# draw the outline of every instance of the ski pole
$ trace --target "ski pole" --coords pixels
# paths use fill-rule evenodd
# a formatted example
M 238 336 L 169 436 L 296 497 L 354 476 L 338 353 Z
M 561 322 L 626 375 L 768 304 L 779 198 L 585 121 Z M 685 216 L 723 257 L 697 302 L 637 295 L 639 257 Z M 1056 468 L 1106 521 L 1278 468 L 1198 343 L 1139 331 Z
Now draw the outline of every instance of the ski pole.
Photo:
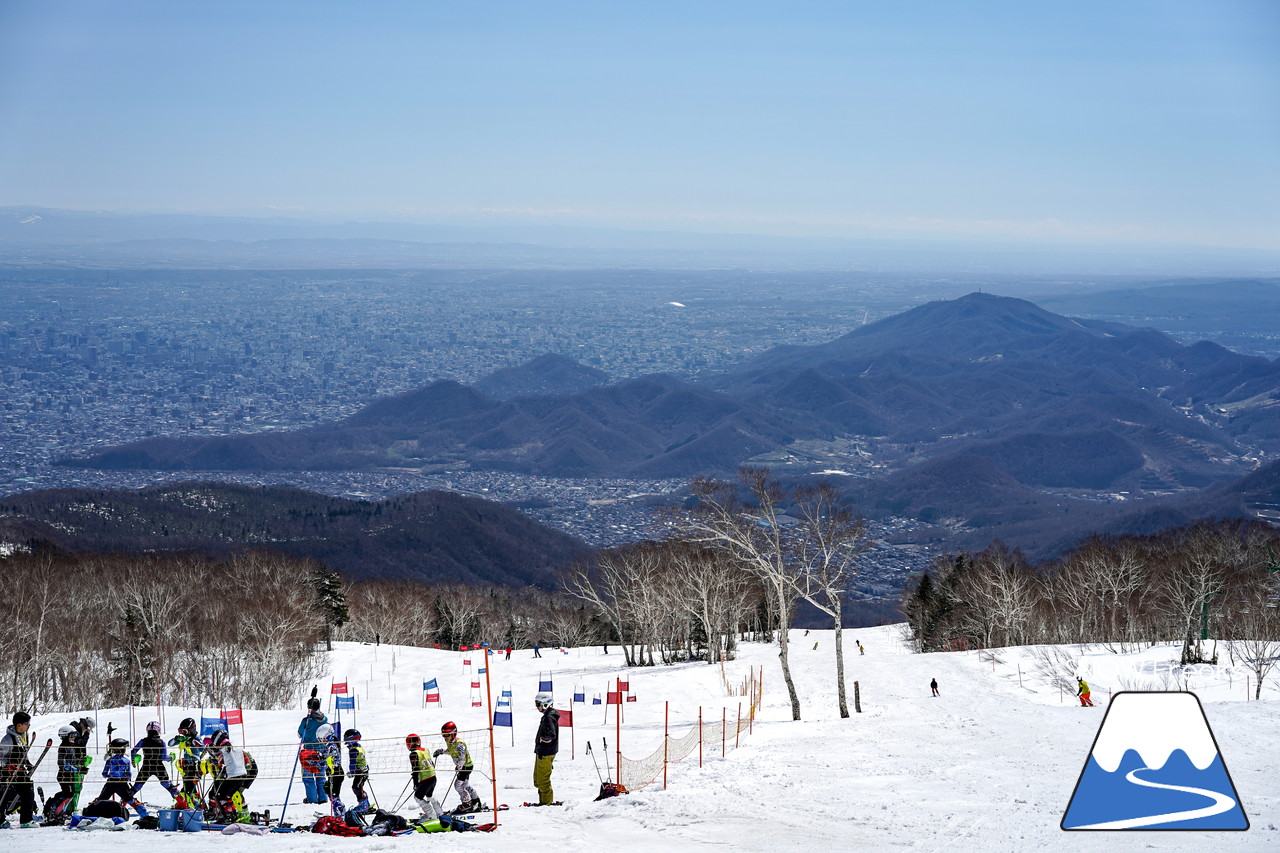
M 289 798 L 291 791 L 292 782 L 296 773 L 300 757 L 300 753 L 302 749 L 302 743 L 300 742 L 295 758 L 295 762 L 291 771 L 290 780 L 286 792 L 286 796 L 283 803 L 280 816 L 279 821 L 283 822 L 289 802 Z
M 409 782 L 407 782 L 399 797 L 396 802 L 396 804 L 391 811 L 392 813 L 396 813 L 407 800 L 406 794 L 413 783 L 412 777 Z

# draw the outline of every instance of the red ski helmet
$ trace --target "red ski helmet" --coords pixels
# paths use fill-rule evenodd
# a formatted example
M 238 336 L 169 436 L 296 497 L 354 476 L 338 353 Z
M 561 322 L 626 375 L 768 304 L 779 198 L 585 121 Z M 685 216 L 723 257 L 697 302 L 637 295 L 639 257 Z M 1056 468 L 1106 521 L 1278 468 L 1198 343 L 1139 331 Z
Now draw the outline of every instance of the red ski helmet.
M 458 730 L 456 724 L 450 720 L 441 726 L 441 734 L 446 738 L 456 736 Z
M 420 747 L 421 741 L 418 734 L 410 733 L 412 734 L 407 735 L 405 740 L 406 746 L 410 749 L 416 749 Z

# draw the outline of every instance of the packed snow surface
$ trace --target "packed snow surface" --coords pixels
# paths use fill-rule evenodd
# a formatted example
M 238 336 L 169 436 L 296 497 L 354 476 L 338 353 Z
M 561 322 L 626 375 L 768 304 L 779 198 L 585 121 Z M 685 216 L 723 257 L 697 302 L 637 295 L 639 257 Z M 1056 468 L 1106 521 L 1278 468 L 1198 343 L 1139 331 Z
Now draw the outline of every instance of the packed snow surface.
M 839 718 L 834 686 L 834 639 L 831 631 L 791 631 L 791 660 L 804 718 L 793 722 L 775 644 L 744 644 L 737 659 L 722 667 L 696 663 L 626 669 L 618 649 L 526 650 L 489 657 L 492 691 L 513 690 L 514 728 L 497 728 L 497 799 L 512 805 L 496 831 L 361 839 L 297 834 L 223 836 L 217 833 L 81 832 L 50 828 L 0 831 L 0 850 L 53 851 L 277 851 L 437 849 L 521 853 L 532 851 L 882 851 L 1280 851 L 1280 691 L 1270 679 L 1256 702 L 1244 668 L 1178 669 L 1176 646 L 1159 646 L 1125 654 L 1096 647 L 1055 647 L 918 655 L 906 648 L 900 625 L 844 631 L 850 711 L 857 683 L 862 712 Z M 1064 832 L 1058 827 L 1092 746 L 1111 695 L 1124 690 L 1187 690 L 1196 692 L 1252 827 L 1244 832 Z M 761 713 L 738 744 L 705 743 L 701 768 L 696 753 L 668 768 L 668 777 L 629 795 L 595 802 L 600 780 L 587 741 L 603 774 L 602 736 L 616 746 L 614 715 L 604 724 L 603 706 L 575 704 L 575 729 L 563 729 L 553 779 L 560 808 L 517 808 L 520 802 L 537 799 L 531 780 L 537 715 L 531 704 L 541 678 L 552 678 L 558 707 L 567 706 L 575 688 L 584 689 L 588 703 L 621 674 L 638 700 L 625 704 L 622 751 L 638 759 L 660 748 L 668 704 L 673 738 L 690 732 L 701 708 L 705 721 L 728 718 L 731 735 L 740 697 L 727 694 L 762 666 L 765 692 Z M 484 726 L 487 711 L 470 707 L 470 675 L 459 652 L 340 643 L 329 657 L 334 680 L 347 680 L 361 702 L 353 721 L 367 739 L 434 734 L 447 718 L 466 730 Z M 248 746 L 294 742 L 302 711 L 245 711 Z M 250 807 L 279 813 L 287 782 L 261 778 L 249 792 Z M 402 776 L 375 777 L 372 785 L 384 803 L 403 788 L 408 763 Z M 1080 673 L 1091 683 L 1096 708 L 1081 708 L 1068 687 Z M 301 785 L 294 783 L 286 821 L 308 820 L 317 807 L 301 805 Z M 33 728 L 40 740 L 77 714 L 37 715 Z M 422 709 L 422 681 L 437 678 L 444 705 Z M 100 727 L 110 720 L 128 729 L 129 709 L 99 710 Z M 153 806 L 168 806 L 167 796 L 153 780 L 143 792 Z M 164 709 L 166 737 L 189 710 Z M 156 709 L 137 708 L 136 737 Z M 491 784 L 472 777 L 486 804 L 492 801 Z M 96 794 L 100 780 L 95 763 L 85 789 Z M 298 685 L 300 709 L 310 685 Z M 931 696 L 930 679 L 937 678 L 940 696 Z

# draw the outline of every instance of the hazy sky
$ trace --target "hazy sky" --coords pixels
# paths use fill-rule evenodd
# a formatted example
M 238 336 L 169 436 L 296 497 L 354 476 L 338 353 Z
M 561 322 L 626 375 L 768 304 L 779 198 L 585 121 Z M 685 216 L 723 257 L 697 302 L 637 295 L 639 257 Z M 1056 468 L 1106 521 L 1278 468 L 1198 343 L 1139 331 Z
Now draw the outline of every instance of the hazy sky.
M 0 0 L 0 203 L 86 209 L 287 212 L 385 219 L 516 221 L 833 236 L 924 235 L 1157 241 L 1280 248 L 1280 1 L 1038 2 L 628 2 L 254 2 Z

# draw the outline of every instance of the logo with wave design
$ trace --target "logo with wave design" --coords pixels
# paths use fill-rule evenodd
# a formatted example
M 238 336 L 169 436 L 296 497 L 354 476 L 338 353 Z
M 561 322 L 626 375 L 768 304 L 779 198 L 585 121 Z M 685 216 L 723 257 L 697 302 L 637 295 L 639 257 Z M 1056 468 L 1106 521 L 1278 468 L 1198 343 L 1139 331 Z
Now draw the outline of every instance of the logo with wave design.
M 1189 692 L 1120 692 L 1112 698 L 1061 824 L 1062 830 L 1248 830 L 1249 823 L 1197 696 Z

